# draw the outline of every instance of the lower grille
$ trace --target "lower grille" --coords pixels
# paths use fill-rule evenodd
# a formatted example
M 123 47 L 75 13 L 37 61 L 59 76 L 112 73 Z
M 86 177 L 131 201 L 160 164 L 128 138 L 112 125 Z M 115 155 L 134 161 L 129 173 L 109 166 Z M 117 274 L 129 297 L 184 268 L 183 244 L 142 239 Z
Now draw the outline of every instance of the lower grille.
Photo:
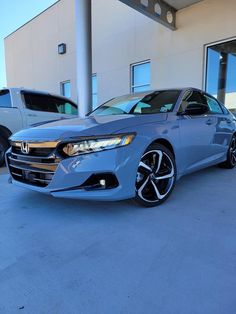
M 7 158 L 9 169 L 14 180 L 33 185 L 41 187 L 46 187 L 51 181 L 53 177 L 59 163 L 61 159 L 56 157 L 55 155 L 50 156 L 46 157 L 36 157 L 32 155 L 27 155 L 18 154 L 11 152 L 7 154 Z

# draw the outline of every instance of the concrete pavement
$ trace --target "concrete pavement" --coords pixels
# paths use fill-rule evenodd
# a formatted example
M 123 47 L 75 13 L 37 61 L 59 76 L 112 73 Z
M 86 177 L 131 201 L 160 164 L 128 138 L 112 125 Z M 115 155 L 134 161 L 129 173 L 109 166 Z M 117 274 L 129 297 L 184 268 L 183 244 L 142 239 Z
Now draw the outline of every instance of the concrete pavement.
M 181 179 L 178 183 L 170 199 L 160 207 L 148 209 L 135 206 L 130 201 L 110 203 L 98 203 L 56 199 L 7 184 L 7 174 L 0 175 L 0 313 L 54 314 L 107 314 L 125 313 L 146 314 L 236 314 L 236 207 L 235 202 L 236 170 L 224 170 L 214 167 Z

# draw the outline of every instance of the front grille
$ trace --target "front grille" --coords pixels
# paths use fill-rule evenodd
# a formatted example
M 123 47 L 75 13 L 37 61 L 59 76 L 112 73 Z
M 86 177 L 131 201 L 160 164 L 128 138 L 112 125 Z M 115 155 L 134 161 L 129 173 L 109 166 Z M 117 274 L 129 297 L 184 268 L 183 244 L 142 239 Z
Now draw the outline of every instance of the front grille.
M 33 156 L 46 157 L 51 154 L 53 149 L 51 148 L 32 148 L 30 152 Z M 19 155 L 23 155 L 23 156 L 25 155 L 21 152 L 21 148 L 19 147 L 14 147 L 14 145 L 12 148 L 12 152 Z
M 10 172 L 14 180 L 33 185 L 41 187 L 46 187 L 50 183 L 59 164 L 61 160 L 60 158 L 56 156 L 54 152 L 55 148 L 53 147 L 46 147 L 44 148 L 42 143 L 41 145 L 42 147 L 36 147 L 33 144 L 28 155 L 22 153 L 20 147 L 13 144 L 11 150 L 7 155 L 7 159 Z

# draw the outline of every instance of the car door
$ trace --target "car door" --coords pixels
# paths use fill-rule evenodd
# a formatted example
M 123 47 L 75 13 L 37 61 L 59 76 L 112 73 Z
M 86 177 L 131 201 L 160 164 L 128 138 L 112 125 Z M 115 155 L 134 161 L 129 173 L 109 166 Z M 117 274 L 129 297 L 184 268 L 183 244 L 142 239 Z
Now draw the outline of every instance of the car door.
M 217 121 L 216 117 L 208 113 L 203 114 L 189 115 L 185 115 L 184 112 L 187 106 L 197 104 L 204 104 L 204 101 L 202 95 L 199 91 L 195 90 L 188 90 L 184 93 L 178 112 L 180 132 L 181 154 L 183 168 L 183 172 L 186 173 L 199 169 L 205 166 L 210 163 L 211 158 L 212 154 L 212 144 L 214 141 L 215 136 L 215 132 Z
M 27 121 L 28 126 L 30 126 L 39 123 L 56 120 L 67 118 L 72 118 L 77 112 L 77 108 L 75 104 L 66 99 L 45 94 L 25 92 L 23 95 L 25 102 L 25 113 Z
M 228 149 L 234 130 L 234 123 L 231 116 L 230 115 L 226 110 L 224 111 L 222 107 L 219 103 L 215 98 L 208 94 L 204 93 L 203 96 L 205 102 L 208 106 L 209 107 L 209 111 L 212 117 L 215 117 L 216 121 L 215 128 L 215 134 L 212 145 L 212 156 L 215 156 L 215 158 L 224 156 L 227 153 Z

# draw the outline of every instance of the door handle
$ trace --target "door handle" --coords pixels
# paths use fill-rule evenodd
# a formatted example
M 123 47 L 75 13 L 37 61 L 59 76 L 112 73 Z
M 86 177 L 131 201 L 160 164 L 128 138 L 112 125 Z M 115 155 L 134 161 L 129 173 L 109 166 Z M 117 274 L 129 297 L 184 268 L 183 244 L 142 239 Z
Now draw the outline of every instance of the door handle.
M 231 124 L 233 122 L 229 119 L 228 118 L 224 118 L 223 121 L 224 121 L 228 124 Z
M 37 117 L 37 115 L 35 114 L 28 114 L 28 117 Z
M 210 118 L 206 121 L 207 126 L 208 125 L 212 125 L 214 123 L 214 119 Z

